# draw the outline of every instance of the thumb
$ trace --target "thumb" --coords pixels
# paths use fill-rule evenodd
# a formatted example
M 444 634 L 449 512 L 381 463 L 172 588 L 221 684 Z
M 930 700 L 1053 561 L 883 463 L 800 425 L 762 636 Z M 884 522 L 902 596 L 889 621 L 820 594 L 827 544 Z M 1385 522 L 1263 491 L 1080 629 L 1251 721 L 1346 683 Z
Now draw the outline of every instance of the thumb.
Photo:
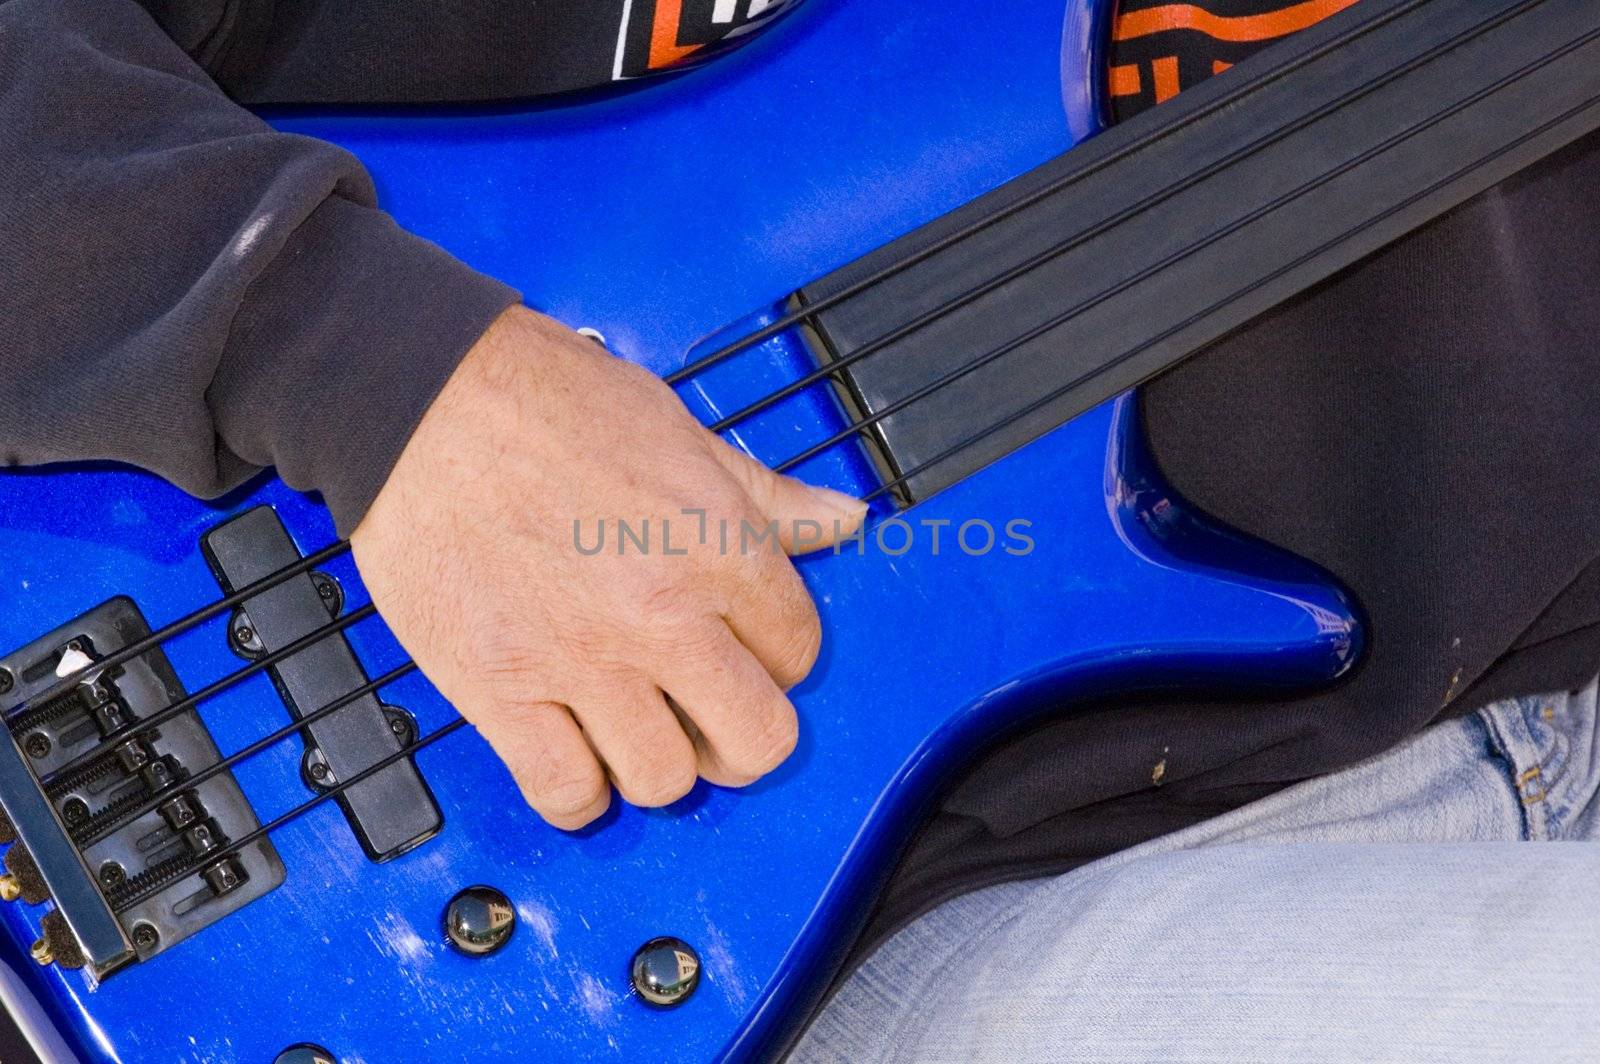
M 794 555 L 829 547 L 855 532 L 865 517 L 867 504 L 849 495 L 829 488 L 809 485 L 793 478 L 775 473 L 748 455 L 719 438 L 714 438 L 712 450 L 719 463 L 738 481 L 761 514 L 778 525 L 779 540 L 787 554 Z

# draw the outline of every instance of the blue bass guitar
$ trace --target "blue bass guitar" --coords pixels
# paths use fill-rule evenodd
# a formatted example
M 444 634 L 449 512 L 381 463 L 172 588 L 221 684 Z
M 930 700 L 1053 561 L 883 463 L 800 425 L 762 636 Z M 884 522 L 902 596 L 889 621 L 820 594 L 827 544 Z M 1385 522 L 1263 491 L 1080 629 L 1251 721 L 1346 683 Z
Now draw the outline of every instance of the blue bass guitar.
M 345 144 L 367 164 L 398 221 L 526 292 L 529 302 L 673 381 L 691 408 L 761 460 L 874 501 L 864 538 L 799 561 L 826 631 L 822 660 L 793 696 L 803 725 L 799 750 L 774 775 L 741 792 L 706 786 L 662 811 L 619 807 L 574 835 L 548 828 L 526 806 L 493 753 L 411 666 L 377 615 L 321 504 L 266 478 L 219 502 L 198 501 L 134 469 L 76 466 L 0 474 L 0 805 L 6 814 L 0 980 L 6 1004 L 50 1057 L 96 1061 L 740 1061 L 772 1054 L 815 1002 L 931 791 L 985 743 L 1045 714 L 1148 689 L 1259 693 L 1328 684 L 1353 665 L 1361 643 L 1352 605 L 1326 573 L 1207 521 L 1167 488 L 1142 446 L 1134 383 L 1593 123 L 1572 92 L 1600 93 L 1591 43 L 1553 42 L 1526 19 L 1570 28 L 1583 3 L 1365 1 L 1306 36 L 1099 136 L 1108 2 L 1021 0 L 989 5 L 812 0 L 749 46 L 707 67 L 625 91 L 537 106 L 437 113 L 280 115 L 279 126 Z M 1511 100 L 1521 128 L 1501 137 L 1477 104 Z M 1401 187 L 1360 184 L 1404 170 Z

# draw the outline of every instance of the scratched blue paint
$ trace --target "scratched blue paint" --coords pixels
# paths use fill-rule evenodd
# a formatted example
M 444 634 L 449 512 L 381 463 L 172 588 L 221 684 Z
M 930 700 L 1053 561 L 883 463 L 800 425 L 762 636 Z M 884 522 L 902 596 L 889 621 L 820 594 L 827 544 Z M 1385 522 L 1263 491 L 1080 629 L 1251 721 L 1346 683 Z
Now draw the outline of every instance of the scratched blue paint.
M 551 831 L 523 808 L 508 776 L 474 732 L 461 732 L 418 757 L 448 819 L 439 837 L 385 866 L 367 863 L 334 808 L 317 809 L 275 836 L 288 871 L 286 885 L 209 930 L 99 985 L 26 959 L 44 909 L 13 904 L 0 911 L 4 956 L 61 1035 L 87 1060 L 267 1062 L 289 1042 L 319 1041 L 345 1062 L 752 1059 L 808 1003 L 926 794 L 978 742 L 1034 716 L 1130 687 L 1192 685 L 1241 689 L 1322 682 L 1347 667 L 1358 648 L 1350 607 L 1323 575 L 1190 514 L 1152 472 L 1127 398 L 1092 411 L 914 510 L 909 519 L 1031 521 L 1032 553 L 968 557 L 946 538 L 942 553 L 818 555 L 800 563 L 821 610 L 828 641 L 814 675 L 794 693 L 805 731 L 796 755 L 769 779 L 741 793 L 703 787 L 667 811 L 617 810 L 576 836 Z M 530 303 L 576 325 L 598 327 L 621 354 L 663 373 L 721 328 L 769 310 L 792 289 L 1063 151 L 1098 125 L 1096 56 L 1106 17 L 1098 0 L 1021 0 L 985 6 L 813 0 L 760 40 L 708 67 L 631 90 L 556 106 L 450 115 L 278 116 L 281 127 L 344 143 L 366 161 L 399 221 L 524 290 Z M 242 505 L 274 504 L 305 551 L 332 537 L 326 512 L 272 480 L 211 506 L 133 471 L 84 468 L 0 475 L 0 645 L 14 646 L 118 593 L 133 595 L 153 625 L 178 617 L 217 594 L 194 545 L 205 529 Z M 498 885 L 517 902 L 521 927 L 502 954 L 469 961 L 442 946 L 440 909 L 452 890 L 477 881 Z M 635 946 L 663 932 L 694 942 L 706 962 L 706 983 L 682 1009 L 655 1012 L 627 993 L 624 970 Z M 793 338 L 777 338 L 684 393 L 702 415 L 728 411 L 800 369 Z M 753 421 L 738 439 L 772 462 L 838 426 L 830 397 L 818 388 Z M 286 718 L 267 681 L 258 677 L 203 708 L 223 750 L 236 749 Z M 292 742 L 245 764 L 238 775 L 263 819 L 305 799 Z M 215 623 L 175 640 L 168 652 L 190 689 L 238 666 Z M 810 464 L 807 474 L 856 491 L 871 485 L 861 454 L 842 446 Z M 426 682 L 414 677 L 387 690 L 429 729 L 452 715 Z M 380 622 L 366 621 L 351 633 L 371 675 L 403 660 Z M 348 558 L 333 567 L 354 606 L 367 600 Z

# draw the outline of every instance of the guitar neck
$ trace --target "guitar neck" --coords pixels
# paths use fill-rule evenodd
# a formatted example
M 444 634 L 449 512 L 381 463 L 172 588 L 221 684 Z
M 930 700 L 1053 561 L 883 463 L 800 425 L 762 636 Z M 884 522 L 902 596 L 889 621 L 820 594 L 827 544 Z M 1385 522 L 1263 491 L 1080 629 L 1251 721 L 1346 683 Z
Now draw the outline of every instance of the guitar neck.
M 839 374 L 855 414 L 870 420 L 887 476 L 905 504 L 925 498 L 1089 408 L 1154 376 L 1226 334 L 1600 125 L 1600 5 L 1590 0 L 1365 0 L 1349 9 L 1067 153 L 800 291 L 820 358 L 844 363 Z

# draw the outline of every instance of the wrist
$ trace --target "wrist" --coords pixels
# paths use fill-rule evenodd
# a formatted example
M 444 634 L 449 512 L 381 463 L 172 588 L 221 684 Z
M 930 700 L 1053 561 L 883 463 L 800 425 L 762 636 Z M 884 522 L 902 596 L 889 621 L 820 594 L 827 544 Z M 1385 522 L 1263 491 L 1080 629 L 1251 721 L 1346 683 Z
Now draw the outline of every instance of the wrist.
M 399 228 L 385 213 L 333 196 L 311 214 L 249 288 L 207 395 L 224 445 L 247 463 L 276 466 L 280 477 L 294 489 L 321 491 L 342 535 L 359 524 L 426 410 L 467 353 L 518 296 L 512 289 L 473 270 L 429 242 Z

